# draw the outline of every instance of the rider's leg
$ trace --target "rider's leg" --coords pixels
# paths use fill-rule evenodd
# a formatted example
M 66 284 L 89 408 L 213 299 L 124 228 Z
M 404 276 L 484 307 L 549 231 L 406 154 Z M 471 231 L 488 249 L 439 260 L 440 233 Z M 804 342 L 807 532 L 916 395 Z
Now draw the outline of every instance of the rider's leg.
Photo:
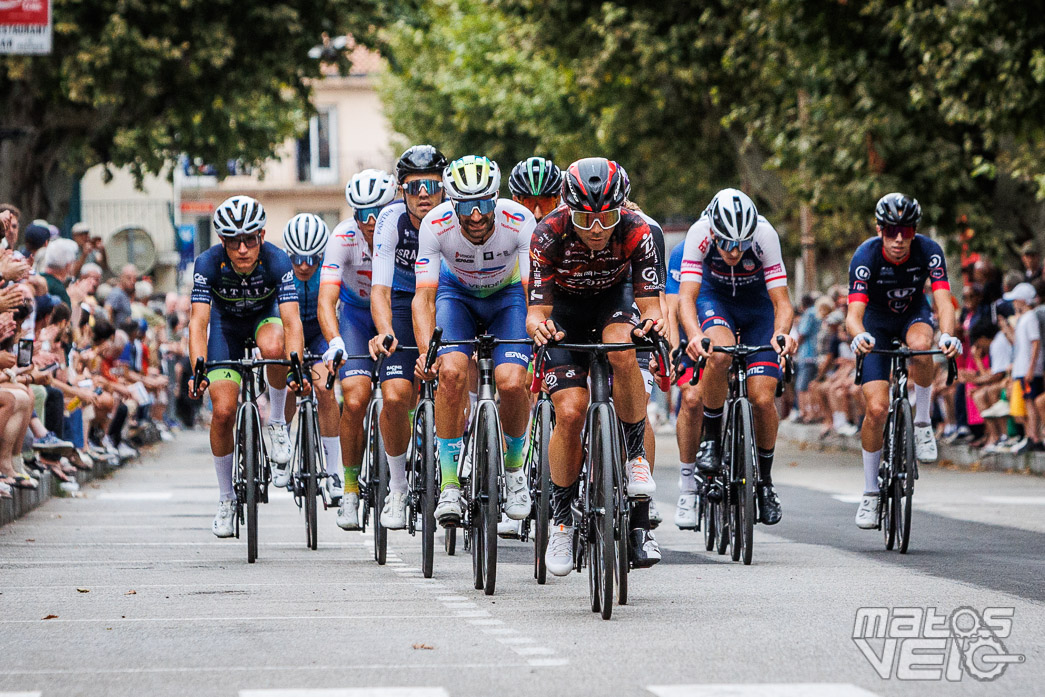
M 530 402 L 526 371 L 526 366 L 514 363 L 504 363 L 495 367 L 494 375 L 500 400 L 500 414 L 507 446 L 505 458 L 505 470 L 512 471 L 522 468 L 523 463 L 526 431 Z
M 771 473 L 774 451 L 777 438 L 779 418 L 775 403 L 775 393 L 778 379 L 766 376 L 752 376 L 747 379 L 748 393 L 755 421 L 755 437 L 759 460 L 759 467 L 762 485 L 772 483 Z
M 910 358 L 909 367 L 909 374 L 915 385 L 915 405 L 914 424 L 920 426 L 931 424 L 931 388 L 934 376 L 934 365 L 931 356 L 918 356 Z M 909 348 L 918 351 L 932 349 L 933 329 L 930 325 L 923 322 L 916 322 L 907 329 L 906 338 L 906 343 Z
M 382 386 L 383 400 L 381 418 L 381 431 L 389 467 L 389 488 L 392 493 L 405 493 L 407 489 L 405 466 L 406 452 L 410 435 L 410 426 L 409 413 L 415 402 L 414 384 L 411 380 L 397 378 L 385 381 Z
M 341 380 L 343 400 L 340 422 L 340 431 L 342 462 L 344 467 L 345 491 L 349 493 L 359 493 L 358 478 L 362 461 L 365 436 L 363 429 L 363 423 L 371 392 L 371 383 L 368 375 L 352 375 Z
M 276 317 L 270 317 L 260 323 L 256 331 L 255 340 L 262 357 L 266 359 L 284 359 L 286 355 L 284 333 L 282 323 Z M 281 366 L 268 366 L 266 372 L 270 404 L 269 417 L 269 424 L 286 424 L 285 411 L 287 390 L 286 385 L 288 368 Z
M 718 442 L 721 436 L 721 426 L 724 404 L 728 388 L 727 373 L 732 357 L 722 353 L 713 353 L 707 361 L 700 382 L 702 386 L 704 427 L 704 440 Z M 712 345 L 731 346 L 735 343 L 733 332 L 729 326 L 714 325 L 704 328 L 705 336 L 711 339 Z
M 647 396 L 644 389 L 641 373 L 634 352 L 630 351 L 619 351 L 608 354 L 613 376 L 613 396 L 615 409 L 624 429 L 628 460 L 645 456 L 644 437 Z M 614 323 L 606 326 L 601 334 L 605 343 L 626 343 L 631 341 L 632 324 Z
M 440 468 L 442 478 L 441 489 L 460 486 L 458 478 L 458 465 L 463 446 L 463 434 L 466 426 L 467 384 L 470 363 L 468 354 L 458 350 L 449 350 L 441 356 L 439 375 L 439 387 L 435 396 L 435 426 L 438 445 Z
M 681 493 L 696 493 L 697 487 L 694 472 L 697 448 L 699 443 L 700 433 L 703 422 L 703 404 L 701 398 L 699 385 L 689 385 L 688 380 L 680 386 L 680 397 L 681 403 L 676 422 L 676 436 L 679 453 L 680 469 L 679 487 Z
M 865 479 L 864 494 L 869 495 L 878 493 L 878 472 L 882 454 L 883 438 L 883 431 L 888 412 L 889 392 L 889 384 L 887 380 L 879 379 L 871 382 L 865 382 L 862 387 L 865 404 L 865 416 L 861 431 L 862 451 Z
M 573 523 L 570 507 L 582 464 L 583 448 L 581 437 L 588 405 L 589 394 L 585 387 L 571 387 L 552 392 L 551 396 L 555 415 L 555 424 L 549 442 L 549 462 L 551 471 L 552 489 L 551 512 L 554 524 L 571 527 Z
M 319 421 L 319 428 L 326 465 L 326 470 L 328 474 L 340 476 L 341 461 L 339 431 L 339 422 L 340 418 L 337 401 L 333 389 L 327 389 L 326 385 L 329 372 L 324 363 L 317 363 L 313 368 L 313 387 L 315 391 Z
M 208 388 L 212 403 L 213 412 L 210 433 L 210 439 L 219 489 L 219 501 L 235 500 L 232 477 L 235 422 L 240 383 L 238 374 L 229 371 L 224 374 L 235 376 L 235 379 L 222 379 L 213 381 Z

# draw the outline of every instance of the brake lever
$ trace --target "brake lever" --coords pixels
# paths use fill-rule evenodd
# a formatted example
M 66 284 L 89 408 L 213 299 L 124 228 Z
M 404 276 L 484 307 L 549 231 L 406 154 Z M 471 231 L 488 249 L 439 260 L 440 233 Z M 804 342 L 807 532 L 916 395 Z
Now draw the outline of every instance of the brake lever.
M 332 389 L 338 372 L 343 359 L 343 351 L 339 349 L 336 353 L 333 362 L 333 371 L 328 375 L 326 383 L 326 388 L 328 391 Z

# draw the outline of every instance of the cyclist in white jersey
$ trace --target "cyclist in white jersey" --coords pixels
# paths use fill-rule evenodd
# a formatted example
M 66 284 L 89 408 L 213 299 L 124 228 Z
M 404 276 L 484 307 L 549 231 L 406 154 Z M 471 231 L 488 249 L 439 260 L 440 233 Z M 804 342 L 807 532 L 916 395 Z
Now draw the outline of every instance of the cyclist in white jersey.
M 431 374 L 424 374 L 424 359 L 435 325 L 443 328 L 445 341 L 474 339 L 481 328 L 500 339 L 526 339 L 526 300 L 522 281 L 529 274 L 529 243 L 537 221 L 525 206 L 497 196 L 501 176 L 497 164 L 485 157 L 467 156 L 450 163 L 443 175 L 444 190 L 451 200 L 437 206 L 424 217 L 419 230 L 418 254 L 415 266 L 416 294 L 412 303 L 413 321 L 420 351 L 416 372 L 420 378 L 439 375 L 440 383 L 435 402 L 436 430 L 442 479 L 436 518 L 444 525 L 458 524 L 462 514 L 457 464 L 463 447 L 471 345 L 450 345 L 441 350 Z M 515 521 L 528 516 L 531 506 L 523 463 L 525 436 L 530 401 L 525 377 L 531 351 L 524 345 L 499 345 L 494 353 L 494 375 L 500 399 L 500 412 L 507 448 L 504 462 L 508 495 L 504 512 Z

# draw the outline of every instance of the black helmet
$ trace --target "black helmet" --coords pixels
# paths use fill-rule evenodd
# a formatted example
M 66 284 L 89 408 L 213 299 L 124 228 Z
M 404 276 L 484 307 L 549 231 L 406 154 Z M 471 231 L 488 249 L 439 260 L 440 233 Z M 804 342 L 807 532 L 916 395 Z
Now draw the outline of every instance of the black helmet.
M 509 190 L 513 196 L 559 196 L 562 184 L 562 172 L 551 160 L 534 156 L 519 162 L 511 171 L 508 182 Z
M 396 167 L 396 174 L 399 184 L 403 182 L 406 176 L 412 174 L 442 174 L 443 169 L 447 166 L 448 162 L 444 155 L 432 145 L 423 144 L 412 146 L 405 151 L 398 160 Z
M 593 157 L 579 160 L 570 165 L 564 177 L 562 189 L 562 199 L 572 210 L 595 212 L 601 212 L 621 207 L 625 200 L 624 180 L 616 163 L 600 157 Z
M 917 226 L 921 217 L 921 208 L 917 200 L 900 193 L 889 193 L 882 197 L 877 203 L 875 211 L 875 218 L 878 225 L 911 226 Z

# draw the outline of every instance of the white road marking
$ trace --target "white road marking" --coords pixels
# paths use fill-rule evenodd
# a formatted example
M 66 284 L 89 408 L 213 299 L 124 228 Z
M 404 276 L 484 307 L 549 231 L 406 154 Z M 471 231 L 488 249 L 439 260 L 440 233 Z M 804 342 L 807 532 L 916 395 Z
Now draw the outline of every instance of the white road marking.
M 489 626 L 502 625 L 504 624 L 502 620 L 490 618 L 483 618 L 479 619 L 469 619 L 466 621 L 470 624 L 480 626 Z
M 152 492 L 145 491 L 141 492 L 101 492 L 95 498 L 98 500 L 123 501 L 154 501 L 171 500 L 173 497 L 173 493 L 169 491 L 165 492 Z
M 524 663 L 510 663 L 502 662 L 488 663 L 430 664 L 407 663 L 391 664 L 359 664 L 275 666 L 271 665 L 241 666 L 198 666 L 163 668 L 140 668 L 94 669 L 87 668 L 28 670 L 0 670 L 0 676 L 72 675 L 76 676 L 88 674 L 138 674 L 191 673 L 212 672 L 216 673 L 239 672 L 312 672 L 319 671 L 327 673 L 348 672 L 363 670 L 395 670 L 404 669 L 427 670 L 437 669 L 441 670 L 458 668 L 465 669 L 499 669 L 513 667 L 525 667 L 533 664 L 532 660 Z
M 851 684 L 826 683 L 792 684 L 713 684 L 701 685 L 697 684 L 677 685 L 647 686 L 647 690 L 658 697 L 877 697 L 876 693 L 868 691 Z
M 449 693 L 444 688 L 414 687 L 366 687 L 368 688 L 296 689 L 262 689 L 240 690 L 239 697 L 449 697 Z
M 40 697 L 42 692 L 0 692 L 0 697 Z
M 506 635 L 518 633 L 515 629 L 506 627 L 492 626 L 494 627 L 483 627 L 479 629 L 485 634 L 492 635 Z
M 549 648 L 536 646 L 533 647 L 523 646 L 513 647 L 512 650 L 519 655 L 526 656 L 550 656 L 555 654 L 554 650 Z
M 832 498 L 843 503 L 860 503 L 862 499 L 862 496 L 846 495 L 835 494 L 837 495 L 832 495 Z
M 529 637 L 521 636 L 514 637 L 510 636 L 506 636 L 495 639 L 502 644 L 522 644 L 535 643 L 535 640 Z
M 536 658 L 530 659 L 526 662 L 531 666 L 540 667 L 551 667 L 568 665 L 570 661 L 568 658 L 560 657 L 550 657 L 548 658 Z
M 454 616 L 464 618 L 475 617 L 489 617 L 490 615 L 489 611 L 478 609 L 480 610 L 463 610 L 455 611 Z
M 1020 505 L 1045 505 L 1045 496 L 1007 496 L 1000 495 L 996 496 L 986 496 L 982 497 L 984 501 L 991 503 L 1011 504 Z
M 465 601 L 467 602 L 443 602 L 442 605 L 448 609 L 476 609 L 477 607 L 474 603 Z
M 130 623 L 145 622 L 170 623 L 223 622 L 223 623 L 248 621 L 253 622 L 305 621 L 331 621 L 401 619 L 445 619 L 454 617 L 446 614 L 430 615 L 407 614 L 401 615 L 389 615 L 385 614 L 332 616 L 315 614 L 303 616 L 260 616 L 252 617 L 230 616 L 211 616 L 164 618 L 77 618 L 65 619 L 60 617 L 48 620 L 33 619 L 17 620 L 6 619 L 0 620 L 0 624 L 48 624 L 71 623 Z

